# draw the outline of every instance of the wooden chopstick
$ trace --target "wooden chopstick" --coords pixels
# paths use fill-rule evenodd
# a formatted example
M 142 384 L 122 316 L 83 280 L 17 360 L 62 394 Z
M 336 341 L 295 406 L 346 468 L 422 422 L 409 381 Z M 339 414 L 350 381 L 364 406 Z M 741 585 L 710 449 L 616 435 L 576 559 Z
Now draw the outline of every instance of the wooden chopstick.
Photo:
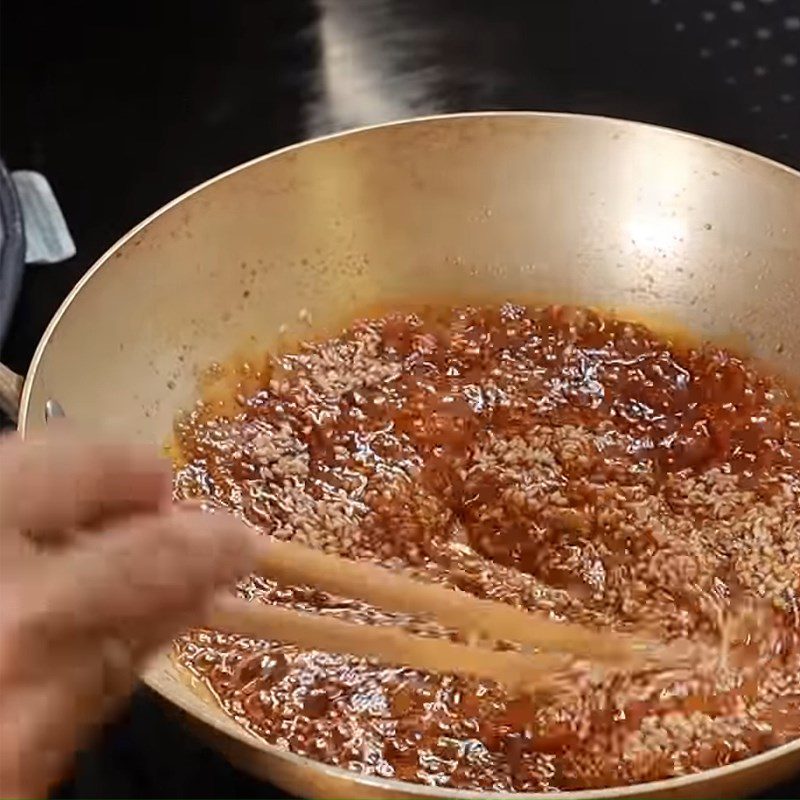
M 608 631 L 594 631 L 577 624 L 557 621 L 495 601 L 480 599 L 461 591 L 430 584 L 367 562 L 357 562 L 289 542 L 266 540 L 258 543 L 258 567 L 265 576 L 290 585 L 309 585 L 334 594 L 364 601 L 386 610 L 431 616 L 443 625 L 464 634 L 470 642 L 476 637 L 492 640 L 507 640 L 545 650 L 557 651 L 600 662 L 622 665 L 638 662 L 647 645 L 631 637 Z
M 449 641 L 412 635 L 397 628 L 352 623 L 316 614 L 225 596 L 216 602 L 207 620 L 207 627 L 258 638 L 289 642 L 305 648 L 322 650 L 376 659 L 391 665 L 406 666 L 425 671 L 456 674 L 495 681 L 514 691 L 529 692 L 554 688 L 558 677 L 563 676 L 570 662 L 569 657 L 550 653 L 525 654 L 511 651 L 496 651 L 481 647 L 457 644 Z

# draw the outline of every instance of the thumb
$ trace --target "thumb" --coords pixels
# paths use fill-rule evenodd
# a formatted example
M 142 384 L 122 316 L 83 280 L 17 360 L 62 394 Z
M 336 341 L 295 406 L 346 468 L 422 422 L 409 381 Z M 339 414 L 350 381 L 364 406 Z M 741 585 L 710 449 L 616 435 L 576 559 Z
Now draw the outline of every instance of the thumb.
M 44 580 L 37 581 L 37 594 L 28 603 L 28 627 L 41 648 L 68 638 L 76 641 L 111 636 L 136 646 L 137 653 L 156 647 L 188 625 L 201 622 L 205 611 L 215 592 L 253 569 L 255 545 L 253 532 L 243 523 L 224 513 L 206 513 L 194 510 L 171 510 L 167 513 L 135 516 L 112 523 L 100 535 L 83 538 L 71 547 L 47 557 Z

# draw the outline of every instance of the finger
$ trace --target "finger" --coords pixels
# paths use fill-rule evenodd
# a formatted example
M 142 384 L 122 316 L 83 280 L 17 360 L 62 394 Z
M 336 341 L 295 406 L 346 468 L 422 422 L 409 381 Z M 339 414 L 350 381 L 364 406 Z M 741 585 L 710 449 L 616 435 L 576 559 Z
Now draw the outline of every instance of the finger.
M 0 443 L 0 530 L 29 530 L 40 534 L 85 525 L 105 516 L 141 511 L 151 511 L 168 502 L 171 494 L 171 472 L 169 464 L 150 447 L 86 441 L 65 430 L 57 430 L 26 440 L 13 437 Z
M 200 622 L 215 592 L 254 568 L 254 534 L 245 525 L 227 514 L 175 510 L 168 513 L 130 517 L 105 529 L 102 536 L 82 540 L 71 548 L 43 559 L 46 566 L 26 613 L 27 629 L 41 642 L 66 637 L 117 637 L 126 642 L 136 642 L 137 650 L 155 647 L 194 622 Z
M 66 658 L 51 658 L 51 668 L 42 681 L 23 683 L 13 687 L 7 686 L 0 704 L 0 746 L 2 750 L 2 763 L 0 767 L 0 797 L 45 797 L 64 773 L 78 748 L 84 743 L 90 730 L 116 710 L 135 686 L 135 674 L 132 663 L 122 649 L 94 647 Z

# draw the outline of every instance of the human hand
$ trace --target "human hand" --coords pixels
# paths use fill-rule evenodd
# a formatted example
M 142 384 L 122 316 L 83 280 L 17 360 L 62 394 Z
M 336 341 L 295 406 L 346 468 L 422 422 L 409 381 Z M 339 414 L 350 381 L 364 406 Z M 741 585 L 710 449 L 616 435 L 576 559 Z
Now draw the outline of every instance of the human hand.
M 43 796 L 62 775 L 87 734 L 127 696 L 135 682 L 136 670 L 152 652 L 185 627 L 199 623 L 216 591 L 252 568 L 252 539 L 245 526 L 227 515 L 172 508 L 170 467 L 149 450 L 133 446 L 85 443 L 63 432 L 50 431 L 38 439 L 23 441 L 13 436 L 0 441 L 0 796 Z

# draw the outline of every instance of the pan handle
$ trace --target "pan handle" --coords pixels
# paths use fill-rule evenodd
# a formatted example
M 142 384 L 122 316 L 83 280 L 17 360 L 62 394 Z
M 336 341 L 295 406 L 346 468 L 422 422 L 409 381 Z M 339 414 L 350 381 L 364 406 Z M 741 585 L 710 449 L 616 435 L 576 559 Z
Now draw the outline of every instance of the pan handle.
M 0 364 L 0 409 L 14 421 L 18 420 L 23 383 L 23 378 L 1 363 Z

